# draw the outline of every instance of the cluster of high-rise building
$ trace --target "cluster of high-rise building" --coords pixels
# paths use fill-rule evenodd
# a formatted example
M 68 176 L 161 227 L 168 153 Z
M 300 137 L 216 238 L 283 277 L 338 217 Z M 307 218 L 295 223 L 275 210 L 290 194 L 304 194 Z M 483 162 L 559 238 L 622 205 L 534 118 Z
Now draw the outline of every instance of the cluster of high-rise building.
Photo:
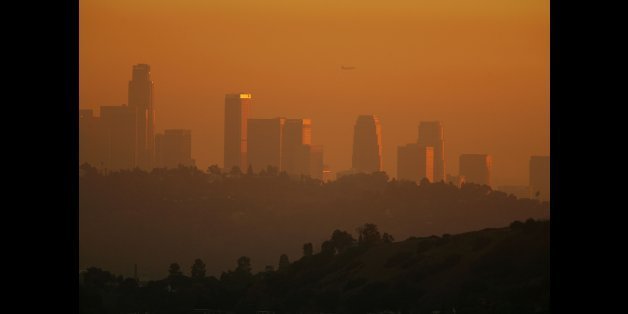
M 419 182 L 424 178 L 432 182 L 439 182 L 445 180 L 444 139 L 443 132 L 443 128 L 440 122 L 436 121 L 430 121 L 419 123 L 417 142 L 399 146 L 397 150 L 397 179 L 404 180 Z
M 490 181 L 492 164 L 492 159 L 490 155 L 475 154 L 464 154 L 460 156 L 459 163 L 459 172 L 458 176 L 446 174 L 445 165 L 444 132 L 443 127 L 440 121 L 424 121 L 419 123 L 417 142 L 397 147 L 397 179 L 419 182 L 424 179 L 434 182 L 449 182 L 459 186 L 465 182 L 471 182 L 479 184 L 490 185 Z
M 254 118 L 249 118 L 248 115 L 252 97 L 247 93 L 235 93 L 225 95 L 224 168 L 228 170 L 237 167 L 244 171 L 250 169 L 255 172 L 259 172 L 270 167 L 288 174 L 297 176 L 304 175 L 323 180 L 324 169 L 323 162 L 323 146 L 312 144 L 312 124 L 311 119 L 289 119 L 282 117 L 266 119 Z
M 146 64 L 133 65 L 132 77 L 128 85 L 128 105 L 100 107 L 100 116 L 96 116 L 91 109 L 79 110 L 79 159 L 81 164 L 86 163 L 104 169 L 113 170 L 139 168 L 146 170 L 154 168 L 175 168 L 179 166 L 193 166 L 195 162 L 191 155 L 191 130 L 171 129 L 159 134 L 155 132 L 155 112 L 153 102 L 153 82 L 150 75 L 150 66 Z M 243 172 L 251 170 L 256 173 L 270 169 L 296 176 L 304 175 L 328 181 L 332 172 L 323 164 L 323 146 L 312 144 L 312 122 L 309 118 L 289 119 L 282 117 L 264 119 L 248 117 L 252 96 L 248 93 L 233 93 L 225 95 L 224 146 L 224 170 L 231 171 L 235 166 Z M 418 136 L 416 142 L 397 147 L 397 179 L 418 182 L 426 179 L 431 182 L 447 182 L 460 186 L 466 182 L 491 186 L 492 156 L 487 154 L 462 154 L 459 158 L 459 175 L 447 175 L 445 167 L 444 130 L 440 121 L 421 121 L 418 127 Z M 382 172 L 382 127 L 380 119 L 374 115 L 361 115 L 355 120 L 351 169 L 338 172 L 337 178 L 348 174 Z M 497 189 L 518 196 L 549 200 L 549 156 L 532 156 L 529 165 L 529 186 L 502 186 Z
M 150 76 L 150 66 L 146 64 L 137 64 L 132 67 L 132 77 L 128 85 L 128 104 L 117 106 L 100 106 L 100 116 L 96 116 L 91 109 L 79 109 L 79 160 L 81 164 L 88 163 L 96 167 L 108 170 L 114 170 L 138 168 L 148 170 L 159 167 L 193 166 L 195 161 L 191 158 L 191 130 L 165 130 L 163 134 L 155 134 L 155 112 L 153 104 L 153 90 L 154 84 Z
M 444 152 L 444 134 L 442 124 L 438 121 L 425 121 L 419 123 L 419 132 L 417 142 L 397 147 L 397 179 L 418 182 L 424 179 L 434 182 L 444 181 L 460 187 L 465 182 L 491 186 L 492 164 L 492 156 L 487 154 L 463 154 L 459 156 L 459 175 L 446 174 Z M 549 200 L 549 156 L 531 156 L 529 169 L 530 175 L 529 186 L 504 186 L 497 189 L 519 197 L 534 198 L 546 201 Z

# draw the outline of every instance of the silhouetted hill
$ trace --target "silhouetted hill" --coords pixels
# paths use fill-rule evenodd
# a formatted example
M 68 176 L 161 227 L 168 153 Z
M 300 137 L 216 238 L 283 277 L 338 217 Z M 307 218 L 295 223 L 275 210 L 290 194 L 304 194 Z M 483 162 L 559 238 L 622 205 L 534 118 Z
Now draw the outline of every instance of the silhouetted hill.
M 209 308 L 240 313 L 254 313 L 259 310 L 269 310 L 279 313 L 364 313 L 374 312 L 431 313 L 436 310 L 442 313 L 549 313 L 549 222 L 530 220 L 524 223 L 516 222 L 505 228 L 489 229 L 461 234 L 408 239 L 404 241 L 389 243 L 379 241 L 371 243 L 358 242 L 340 252 L 326 251 L 299 259 L 281 270 L 260 272 L 255 275 L 240 268 L 223 274 L 219 280 L 215 278 L 188 278 L 181 274 L 148 284 L 142 288 L 133 287 L 132 282 L 92 269 L 85 275 L 81 290 L 81 308 L 101 309 L 103 313 L 110 312 L 149 311 L 153 313 L 188 313 L 195 308 Z
M 381 244 L 370 248 L 356 247 L 336 256 L 317 255 L 300 259 L 285 271 L 275 273 L 265 281 L 258 283 L 262 288 L 252 287 L 247 295 L 254 305 L 269 299 L 277 299 L 275 303 L 267 304 L 263 307 L 287 310 L 326 312 L 354 312 L 365 313 L 371 311 L 399 310 L 426 313 L 436 310 L 449 314 L 455 307 L 456 313 L 524 313 L 549 312 L 549 222 L 529 222 L 509 228 L 490 229 L 451 236 L 416 238 L 390 244 Z
M 250 255 L 254 271 L 263 270 L 266 265 L 276 265 L 280 254 L 286 254 L 292 261 L 300 257 L 303 243 L 312 242 L 316 253 L 330 230 L 338 229 L 354 231 L 358 222 L 368 221 L 378 225 L 381 229 L 391 231 L 398 240 L 412 236 L 427 236 L 432 234 L 457 233 L 507 225 L 514 220 L 549 219 L 549 206 L 530 199 L 519 199 L 483 186 L 468 184 L 460 188 L 444 183 L 420 184 L 390 180 L 382 173 L 349 176 L 327 183 L 307 178 L 293 178 L 269 171 L 253 175 L 235 173 L 225 174 L 215 170 L 206 173 L 193 168 L 157 169 L 150 173 L 139 171 L 124 171 L 103 175 L 88 167 L 83 167 L 79 183 L 79 219 L 80 267 L 97 266 L 129 277 L 133 271 L 133 265 L 137 263 L 140 279 L 162 278 L 174 256 L 186 270 L 195 258 L 204 259 L 209 274 L 218 275 L 221 270 L 228 269 L 239 256 Z

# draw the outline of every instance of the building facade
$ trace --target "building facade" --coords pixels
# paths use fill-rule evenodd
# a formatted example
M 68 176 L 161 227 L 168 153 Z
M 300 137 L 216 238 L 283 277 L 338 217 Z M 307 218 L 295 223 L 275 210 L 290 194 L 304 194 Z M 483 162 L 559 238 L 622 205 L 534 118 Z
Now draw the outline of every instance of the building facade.
M 277 171 L 281 171 L 282 159 L 281 159 L 283 132 L 286 118 L 273 118 L 271 119 L 248 119 L 247 134 L 247 143 L 248 161 L 254 172 L 257 173 L 265 169 L 269 166 L 276 168 Z
M 136 125 L 137 129 L 136 136 L 137 166 L 146 170 L 150 170 L 154 165 L 154 150 L 155 126 L 154 124 L 155 112 L 153 104 L 153 92 L 154 84 L 151 79 L 150 68 L 149 64 L 138 64 L 133 66 L 132 71 L 132 78 L 128 84 L 128 106 L 132 108 L 136 111 Z
M 251 94 L 245 93 L 235 93 L 225 95 L 225 109 L 224 132 L 224 161 L 223 165 L 225 170 L 229 171 L 234 167 L 238 167 L 245 172 L 249 164 L 247 160 L 247 147 L 248 149 L 247 138 L 248 115 L 251 99 Z
M 418 134 L 418 138 L 417 143 L 422 146 L 429 147 L 433 147 L 434 157 L 433 168 L 434 166 L 433 174 L 434 178 L 433 182 L 438 182 L 446 180 L 445 163 L 444 140 L 444 131 L 440 121 L 424 121 L 419 123 Z
M 281 165 L 280 170 L 292 175 L 309 175 L 309 145 L 311 145 L 311 139 L 312 135 L 310 119 L 286 119 L 283 129 L 282 140 L 282 148 Z
M 379 118 L 373 115 L 360 115 L 358 118 L 354 127 L 354 133 L 352 157 L 352 169 L 357 172 L 372 173 L 382 171 L 382 135 L 381 124 Z
M 105 139 L 103 143 L 105 155 L 104 160 L 104 168 L 111 170 L 131 169 L 137 167 L 137 119 L 136 108 L 124 105 L 120 106 L 100 106 L 101 113 L 100 118 L 102 123 Z
M 155 147 L 156 162 L 158 167 L 171 168 L 176 168 L 180 166 L 189 167 L 194 165 L 194 161 L 191 154 L 192 147 L 191 130 L 177 129 L 168 129 L 162 134 L 156 134 Z
M 473 183 L 491 186 L 492 156 L 485 154 L 464 154 L 460 156 L 459 163 L 460 170 L 459 175 L 464 177 L 466 183 Z
M 397 157 L 397 180 L 405 180 L 419 182 L 424 178 L 426 178 L 431 182 L 435 181 L 433 173 L 434 169 L 434 152 L 433 147 L 427 147 L 414 143 L 403 146 L 398 146 Z
M 98 168 L 103 168 L 106 162 L 107 151 L 106 150 L 106 143 L 108 140 L 106 132 L 100 117 L 95 116 L 92 109 L 79 109 L 79 164 L 81 165 L 86 163 Z

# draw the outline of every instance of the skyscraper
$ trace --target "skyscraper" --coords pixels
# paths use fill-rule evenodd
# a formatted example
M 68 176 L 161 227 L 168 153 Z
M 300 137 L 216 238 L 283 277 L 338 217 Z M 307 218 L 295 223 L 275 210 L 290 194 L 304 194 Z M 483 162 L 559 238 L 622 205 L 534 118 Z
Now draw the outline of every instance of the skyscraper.
M 550 201 L 550 156 L 531 156 L 530 160 L 529 171 L 529 184 L 530 188 L 531 198 L 539 199 L 545 201 Z
M 382 150 L 381 127 L 379 118 L 373 115 L 360 115 L 357 120 L 354 129 L 353 151 L 352 158 L 352 171 L 369 173 L 381 171 L 382 169 Z
M 286 118 L 274 118 L 272 119 L 248 119 L 247 145 L 248 157 L 248 161 L 254 172 L 259 172 L 266 169 L 269 166 L 275 167 L 280 172 L 282 161 L 281 162 L 282 142 L 283 130 Z M 248 171 L 248 166 L 242 170 L 243 171 Z
M 423 178 L 427 178 L 432 183 L 434 179 L 433 173 L 434 169 L 434 152 L 433 147 L 426 147 L 415 143 L 413 144 L 408 144 L 404 146 L 398 146 L 397 165 L 397 180 L 407 180 L 416 182 L 420 182 Z
M 281 170 L 293 175 L 309 174 L 309 149 L 306 153 L 307 148 L 303 145 L 311 145 L 311 119 L 286 119 L 283 129 L 282 143 Z
M 128 85 L 128 106 L 136 109 L 137 144 L 136 142 L 137 156 L 137 166 L 143 169 L 152 169 L 154 160 L 154 118 L 153 95 L 153 82 L 150 76 L 150 66 L 146 64 L 138 64 L 133 66 L 132 71 L 132 79 Z
M 459 175 L 465 177 L 465 182 L 491 186 L 491 184 L 492 156 L 484 154 L 461 154 L 459 161 Z
M 101 119 L 93 114 L 93 110 L 89 109 L 81 109 L 79 112 L 79 164 L 87 163 L 95 167 L 103 167 L 105 164 L 105 159 L 107 155 L 106 147 L 107 139 L 105 131 Z
M 251 98 L 251 94 L 243 93 L 236 93 L 225 95 L 225 110 L 224 133 L 224 169 L 228 171 L 235 167 L 239 167 L 244 172 L 247 168 L 249 164 L 247 160 L 247 133 L 248 114 Z
M 175 129 L 168 129 L 162 134 L 157 134 L 155 139 L 156 153 L 156 159 L 158 167 L 172 168 L 176 168 L 180 166 L 194 166 L 194 161 L 191 156 L 191 130 Z
M 323 158 L 323 147 L 320 145 L 302 145 L 302 155 L 303 165 L 300 174 L 309 176 L 312 178 L 322 180 L 323 178 L 324 167 Z
M 424 121 L 420 123 L 418 133 L 418 139 L 417 143 L 422 146 L 433 147 L 434 153 L 434 182 L 439 182 L 445 180 L 445 170 L 444 147 L 444 132 L 440 121 Z
M 131 169 L 137 167 L 137 152 L 136 148 L 137 140 L 137 118 L 135 108 L 125 105 L 120 106 L 101 106 L 101 119 L 106 137 L 105 145 L 106 153 L 104 167 L 110 170 Z

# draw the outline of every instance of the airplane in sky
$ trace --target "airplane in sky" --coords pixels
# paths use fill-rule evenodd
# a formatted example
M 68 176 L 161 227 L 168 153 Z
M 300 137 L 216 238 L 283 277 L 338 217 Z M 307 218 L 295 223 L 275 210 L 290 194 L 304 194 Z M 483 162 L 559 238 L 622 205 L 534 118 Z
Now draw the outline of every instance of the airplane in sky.
M 343 66 L 345 65 L 341 66 L 341 69 L 344 70 L 353 70 L 357 68 L 353 66 Z

